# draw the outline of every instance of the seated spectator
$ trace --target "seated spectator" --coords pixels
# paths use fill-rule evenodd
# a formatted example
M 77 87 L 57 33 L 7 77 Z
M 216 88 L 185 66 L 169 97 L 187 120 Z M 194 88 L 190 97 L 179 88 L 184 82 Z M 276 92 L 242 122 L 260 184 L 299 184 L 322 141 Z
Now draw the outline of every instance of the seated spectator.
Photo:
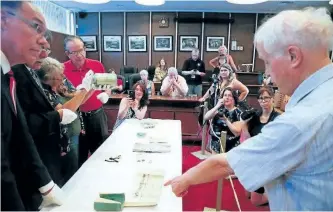
M 155 89 L 153 81 L 149 80 L 148 79 L 148 74 L 147 70 L 142 70 L 140 73 L 141 80 L 139 82 L 143 84 L 146 88 L 146 91 L 148 95 L 148 97 L 154 96 L 155 94 Z
M 258 96 L 258 101 L 262 110 L 259 112 L 255 110 L 246 111 L 241 114 L 241 118 L 246 120 L 241 120 L 242 134 L 241 138 L 246 139 L 255 136 L 261 133 L 262 128 L 270 122 L 274 120 L 280 114 L 274 110 L 274 100 L 273 102 L 274 92 L 271 87 L 264 86 L 259 89 Z M 268 199 L 263 187 L 262 187 L 253 192 L 246 192 L 246 196 L 250 197 L 252 203 L 257 206 L 262 205 L 268 203 Z
M 164 59 L 165 58 L 162 58 L 157 65 L 156 70 L 155 68 L 155 73 L 153 81 L 156 82 L 162 82 L 162 80 L 166 77 L 167 73 L 167 65 Z
M 217 154 L 221 153 L 221 145 L 220 143 L 221 131 L 226 131 L 227 133 L 226 141 L 225 152 L 227 152 L 240 144 L 239 140 L 241 131 L 240 119 L 241 111 L 237 108 L 238 98 L 236 92 L 229 88 L 225 88 L 222 93 L 221 97 L 217 103 L 215 107 L 210 110 L 205 114 L 204 119 L 206 121 L 211 121 L 211 126 L 209 131 L 210 135 L 209 143 L 210 149 L 213 153 L 217 153 Z
M 123 83 L 122 79 L 118 78 L 117 81 L 117 86 L 116 86 L 111 89 L 111 93 L 114 94 L 118 94 L 122 92 L 123 91 L 123 87 L 124 81 Z M 115 73 L 115 69 L 111 68 L 112 69 L 109 69 L 108 73 Z
M 176 68 L 172 67 L 171 66 L 168 70 L 168 76 L 163 80 L 161 88 L 161 92 L 163 96 L 173 96 L 171 97 L 181 96 L 183 97 L 187 95 L 188 90 L 188 86 L 185 79 L 182 76 L 178 75 L 178 72 Z
M 148 96 L 145 88 L 144 85 L 138 82 L 133 86 L 134 94 L 134 99 L 133 99 L 129 97 L 124 97 L 121 101 L 119 107 L 118 116 L 115 124 L 113 130 L 114 130 L 120 126 L 123 121 L 127 119 L 131 119 L 135 118 L 140 120 L 144 118 L 147 110 L 148 100 Z

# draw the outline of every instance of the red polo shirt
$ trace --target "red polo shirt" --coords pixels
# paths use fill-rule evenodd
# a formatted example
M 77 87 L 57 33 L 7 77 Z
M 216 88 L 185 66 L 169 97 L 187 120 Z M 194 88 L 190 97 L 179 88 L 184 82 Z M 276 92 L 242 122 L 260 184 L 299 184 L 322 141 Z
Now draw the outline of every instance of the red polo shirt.
M 103 66 L 99 61 L 90 59 L 86 59 L 84 65 L 79 69 L 76 68 L 70 60 L 64 63 L 64 73 L 68 80 L 76 87 L 82 83 L 82 80 L 87 72 L 91 70 L 95 73 L 105 73 L 105 70 Z M 95 91 L 91 96 L 85 103 L 80 106 L 80 110 L 83 112 L 87 112 L 99 109 L 102 105 L 101 101 L 97 99 L 97 95 L 101 93 L 101 91 Z

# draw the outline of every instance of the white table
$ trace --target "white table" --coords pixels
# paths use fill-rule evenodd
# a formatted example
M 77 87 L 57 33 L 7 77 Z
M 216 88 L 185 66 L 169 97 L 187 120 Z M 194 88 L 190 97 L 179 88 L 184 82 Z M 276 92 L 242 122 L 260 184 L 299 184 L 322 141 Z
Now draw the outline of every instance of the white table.
M 131 120 L 126 120 L 99 148 L 82 166 L 70 180 L 64 185 L 63 190 L 66 194 L 66 201 L 62 206 L 48 207 L 44 208 L 43 211 L 94 211 L 93 205 L 95 200 L 98 198 L 98 194 L 103 192 L 108 193 L 112 193 L 125 192 L 130 188 L 133 181 L 133 177 L 137 172 L 143 168 L 155 169 L 156 168 L 164 170 L 165 177 L 165 181 L 174 177 L 182 174 L 182 149 L 181 122 L 177 120 L 161 120 L 151 119 L 157 122 L 155 129 L 144 129 L 140 124 L 140 120 Z M 148 154 L 153 160 L 144 164 L 137 162 L 137 153 L 132 151 L 134 143 L 142 138 L 137 137 L 137 132 L 146 132 L 149 137 L 160 138 L 171 144 L 171 152 L 167 153 L 141 153 Z M 182 211 L 182 199 L 175 196 L 172 192 L 170 187 L 163 187 L 160 200 L 157 206 L 151 207 L 125 207 L 123 211 Z M 119 163 L 111 162 L 105 162 L 105 159 L 118 156 L 121 155 Z

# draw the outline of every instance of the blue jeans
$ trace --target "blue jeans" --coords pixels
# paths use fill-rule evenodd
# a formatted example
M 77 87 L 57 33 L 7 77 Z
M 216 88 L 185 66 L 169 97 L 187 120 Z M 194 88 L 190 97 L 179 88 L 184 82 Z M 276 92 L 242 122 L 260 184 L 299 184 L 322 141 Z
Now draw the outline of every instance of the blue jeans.
M 74 135 L 76 136 L 72 136 L 70 139 L 71 143 L 70 142 L 70 146 L 71 152 L 72 150 L 75 154 L 77 159 L 78 157 L 78 151 L 79 139 L 79 135 Z
M 188 85 L 188 94 L 186 95 L 195 95 L 195 94 L 199 97 L 203 96 L 202 95 L 202 84 L 198 85 Z

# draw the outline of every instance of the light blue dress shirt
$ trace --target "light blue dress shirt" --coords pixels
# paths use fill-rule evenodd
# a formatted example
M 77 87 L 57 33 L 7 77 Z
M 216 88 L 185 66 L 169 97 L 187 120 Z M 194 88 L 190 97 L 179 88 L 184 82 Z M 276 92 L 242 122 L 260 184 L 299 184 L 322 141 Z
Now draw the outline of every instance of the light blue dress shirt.
M 313 74 L 300 85 L 291 97 L 287 105 L 284 113 L 268 124 L 262 129 L 262 133 L 249 139 L 244 143 L 228 152 L 227 159 L 231 167 L 242 184 L 248 191 L 254 191 L 263 185 L 267 193 L 271 211 L 280 210 L 290 210 L 294 211 L 299 210 L 308 210 L 312 211 L 317 210 L 333 210 L 333 65 L 329 64 Z

